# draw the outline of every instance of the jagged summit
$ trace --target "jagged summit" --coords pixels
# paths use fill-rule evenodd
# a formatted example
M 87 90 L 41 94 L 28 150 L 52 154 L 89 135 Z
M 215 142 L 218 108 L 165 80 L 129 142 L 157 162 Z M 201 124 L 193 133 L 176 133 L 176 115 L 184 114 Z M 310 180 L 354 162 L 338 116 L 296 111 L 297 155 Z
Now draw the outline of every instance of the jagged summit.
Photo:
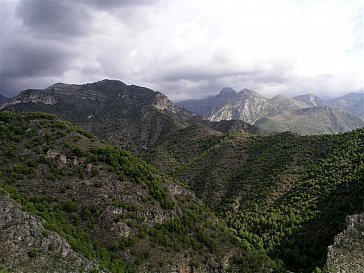
M 225 87 L 223 88 L 222 88 L 218 95 L 221 96 L 226 96 L 235 95 L 237 93 L 233 88 L 229 87 Z
M 302 134 L 323 133 L 332 132 L 330 133 L 340 132 L 362 127 L 364 124 L 357 119 L 357 117 L 364 119 L 364 111 L 363 94 L 357 93 L 351 93 L 335 100 L 328 101 L 324 101 L 315 95 L 309 94 L 297 96 L 292 98 L 288 96 L 279 94 L 271 98 L 266 97 L 255 91 L 245 88 L 240 91 L 235 93 L 228 89 L 224 92 L 220 91 L 218 95 L 209 97 L 205 99 L 180 102 L 179 105 L 211 121 L 234 120 L 241 120 L 254 125 L 258 124 L 264 129 L 270 130 L 273 128 L 278 131 L 287 130 Z M 326 115 L 320 120 L 326 120 L 326 124 L 316 118 L 312 113 L 318 112 L 313 109 L 312 111 L 294 112 L 300 109 L 304 109 L 324 106 L 332 106 L 348 113 L 336 113 L 333 116 L 340 116 L 340 118 L 331 123 L 332 111 L 328 109 L 318 109 L 318 111 Z M 303 123 L 298 122 L 302 119 L 306 121 Z M 279 126 L 281 122 L 283 126 Z

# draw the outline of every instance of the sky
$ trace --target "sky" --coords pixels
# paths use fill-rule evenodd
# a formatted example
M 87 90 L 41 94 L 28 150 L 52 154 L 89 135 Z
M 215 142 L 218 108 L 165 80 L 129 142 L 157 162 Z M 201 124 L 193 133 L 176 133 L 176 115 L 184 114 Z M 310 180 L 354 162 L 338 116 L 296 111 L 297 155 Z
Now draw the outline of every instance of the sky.
M 363 0 L 162 0 L 0 0 L 0 93 L 8 97 L 16 96 L 21 90 L 29 88 L 45 88 L 57 82 L 72 83 L 95 82 L 106 78 L 120 80 L 128 84 L 140 85 L 162 92 L 174 101 L 199 98 L 217 94 L 222 87 L 229 86 L 238 91 L 244 88 L 253 89 L 268 97 L 278 94 L 294 95 L 312 93 L 325 98 L 337 97 L 353 91 L 363 92 L 364 61 L 363 38 Z

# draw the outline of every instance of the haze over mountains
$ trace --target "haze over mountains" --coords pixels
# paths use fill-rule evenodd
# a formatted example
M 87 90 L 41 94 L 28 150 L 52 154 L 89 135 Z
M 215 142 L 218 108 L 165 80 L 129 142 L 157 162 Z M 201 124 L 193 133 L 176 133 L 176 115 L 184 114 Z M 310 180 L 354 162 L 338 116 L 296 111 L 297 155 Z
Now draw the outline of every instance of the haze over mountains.
M 277 132 L 290 131 L 296 132 L 300 134 L 313 134 L 341 132 L 357 128 L 363 127 L 364 110 L 363 93 L 351 93 L 342 97 L 325 101 L 311 94 L 302 95 L 291 98 L 283 95 L 277 95 L 271 98 L 264 97 L 255 91 L 244 89 L 239 92 L 237 92 L 231 88 L 223 88 L 218 95 L 209 97 L 205 99 L 178 102 L 177 105 L 203 116 L 209 120 L 215 121 L 237 119 L 256 125 L 264 129 Z M 301 109 L 308 109 L 304 111 Z
M 105 80 L 83 85 L 57 83 L 43 90 L 24 90 L 17 96 L 0 104 L 0 211 L 3 212 L 0 224 L 0 270 L 7 272 L 33 272 L 40 263 L 44 272 L 72 272 L 71 268 L 88 272 L 156 272 L 169 273 L 288 272 L 317 273 L 320 269 L 328 273 L 350 267 L 355 273 L 361 270 L 363 257 L 360 246 L 345 247 L 360 235 L 362 214 L 364 210 L 364 128 L 344 133 L 321 135 L 325 124 L 331 130 L 351 130 L 347 117 L 354 117 L 326 106 L 309 107 L 307 103 L 318 104 L 319 100 L 304 95 L 301 101 L 284 96 L 278 96 L 268 99 L 253 91 L 245 89 L 240 94 L 229 88 L 223 89 L 218 96 L 206 99 L 200 110 L 213 112 L 216 117 L 246 117 L 253 121 L 258 118 L 253 125 L 241 120 L 208 120 L 175 105 L 164 95 L 147 88 L 125 84 L 119 81 Z M 281 133 L 271 132 L 256 126 L 262 121 L 285 126 L 290 119 L 294 125 L 309 125 L 314 119 L 309 130 L 318 129 L 314 136 L 303 136 L 290 132 Z M 347 216 L 351 223 L 352 228 L 346 226 Z

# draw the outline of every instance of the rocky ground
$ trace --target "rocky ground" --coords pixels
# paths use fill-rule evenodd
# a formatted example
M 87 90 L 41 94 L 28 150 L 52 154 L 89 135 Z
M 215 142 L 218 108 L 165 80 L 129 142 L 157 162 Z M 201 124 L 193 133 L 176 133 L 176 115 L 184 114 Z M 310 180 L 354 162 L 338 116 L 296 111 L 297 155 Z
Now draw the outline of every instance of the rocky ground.
M 347 229 L 337 235 L 333 245 L 329 247 L 327 261 L 326 266 L 323 272 L 328 273 L 355 273 L 364 272 L 364 213 L 357 215 L 352 215 L 347 217 Z

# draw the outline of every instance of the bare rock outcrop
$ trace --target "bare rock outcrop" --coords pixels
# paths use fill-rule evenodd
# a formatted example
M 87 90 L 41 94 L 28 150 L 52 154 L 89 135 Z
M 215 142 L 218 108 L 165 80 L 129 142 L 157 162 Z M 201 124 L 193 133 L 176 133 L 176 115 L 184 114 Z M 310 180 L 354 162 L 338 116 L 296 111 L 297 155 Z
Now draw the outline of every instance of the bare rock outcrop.
M 99 270 L 97 264 L 87 259 L 73 250 L 67 241 L 54 232 L 45 229 L 39 219 L 22 210 L 22 207 L 13 199 L 3 193 L 0 193 L 0 270 L 4 269 L 9 272 L 89 272 L 93 269 Z
M 328 247 L 328 251 L 327 260 L 323 273 L 355 273 L 364 272 L 364 213 L 361 214 L 348 216 L 347 219 L 347 229 L 340 233 L 335 237 L 334 244 Z

